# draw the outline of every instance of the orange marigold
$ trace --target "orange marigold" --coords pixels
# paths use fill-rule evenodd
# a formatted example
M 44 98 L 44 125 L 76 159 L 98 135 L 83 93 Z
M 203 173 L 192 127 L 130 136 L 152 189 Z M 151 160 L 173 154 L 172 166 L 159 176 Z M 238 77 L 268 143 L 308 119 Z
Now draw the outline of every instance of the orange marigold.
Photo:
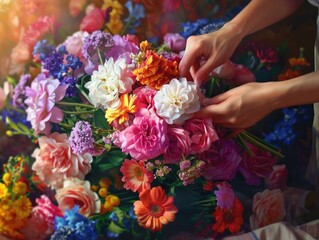
M 298 58 L 290 58 L 289 60 L 289 64 L 292 66 L 310 66 L 309 62 L 304 58 L 302 57 Z
M 145 55 L 145 59 L 133 72 L 137 80 L 142 84 L 158 90 L 165 84 L 169 82 L 170 80 L 179 76 L 178 65 L 177 61 L 172 61 L 165 58 L 161 55 L 159 55 L 155 52 L 151 50 L 147 50 Z
M 136 201 L 134 204 L 134 211 L 137 217 L 139 225 L 152 231 L 160 231 L 164 224 L 175 221 L 175 215 L 178 211 L 177 207 L 173 204 L 174 200 L 174 196 L 168 196 L 161 186 L 157 186 L 149 190 L 145 190 L 141 192 L 139 196 L 140 200 Z

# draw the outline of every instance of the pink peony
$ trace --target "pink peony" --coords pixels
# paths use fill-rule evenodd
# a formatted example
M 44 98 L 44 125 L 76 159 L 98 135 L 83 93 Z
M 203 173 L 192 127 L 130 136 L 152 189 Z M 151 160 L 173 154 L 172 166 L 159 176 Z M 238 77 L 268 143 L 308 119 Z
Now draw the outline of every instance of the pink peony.
M 172 51 L 179 52 L 184 50 L 186 46 L 186 40 L 184 37 L 177 33 L 166 33 L 164 37 L 163 36 L 164 44 L 166 44 Z
M 62 187 L 63 182 L 65 178 L 72 177 L 76 177 L 83 180 L 85 176 L 91 169 L 92 156 L 88 153 L 81 155 L 73 154 L 70 146 L 68 140 L 68 136 L 65 134 L 60 134 L 55 132 L 51 134 L 52 135 L 39 137 L 39 148 L 35 149 L 32 155 L 35 159 L 35 161 L 32 166 L 32 169 L 36 172 L 39 177 L 45 184 L 54 188 L 58 188 Z
M 286 214 L 284 203 L 284 197 L 282 193 L 279 189 L 271 190 L 266 189 L 262 192 L 256 193 L 253 199 L 253 214 L 250 218 L 250 223 L 251 229 L 255 229 L 260 228 L 273 223 L 279 222 L 283 220 Z
M 83 56 L 82 49 L 84 38 L 88 36 L 89 34 L 86 32 L 78 31 L 74 33 L 73 34 L 73 35 L 67 37 L 63 44 L 64 46 L 65 44 L 66 49 L 69 54 L 73 54 L 75 57 L 79 57 L 82 62 L 84 58 L 85 59 Z
M 197 119 L 193 118 L 188 120 L 184 123 L 184 129 L 188 131 L 190 134 L 191 142 L 192 140 L 190 152 L 192 154 L 201 153 L 209 149 L 212 143 L 217 140 L 219 139 L 217 134 L 212 124 L 212 123 L 211 119 Z
M 154 101 L 153 99 L 155 95 L 157 92 L 156 90 L 151 88 L 147 86 L 142 86 L 144 87 L 139 87 L 135 89 L 133 93 L 137 96 L 137 98 L 135 102 L 135 104 L 139 106 L 139 108 L 143 108 L 150 109 L 154 107 Z
M 45 239 L 54 232 L 54 225 L 55 217 L 62 217 L 63 215 L 62 211 L 58 207 L 54 205 L 46 195 L 42 195 L 41 198 L 36 199 L 37 206 L 34 206 L 32 209 L 31 217 L 29 218 L 27 223 L 21 231 L 27 239 L 41 240 Z
M 104 13 L 101 9 L 97 8 L 95 8 L 89 12 L 82 20 L 80 24 L 80 29 L 81 31 L 85 31 L 89 33 L 91 33 L 102 28 L 105 23 Z
M 244 176 L 246 180 L 246 183 L 250 185 L 258 185 L 260 181 L 261 178 L 265 178 L 269 176 L 273 170 L 273 166 L 277 161 L 278 158 L 271 155 L 271 153 L 265 151 L 250 143 L 246 142 L 246 144 L 253 153 L 253 155 L 250 155 L 250 153 L 246 151 L 244 151 L 242 156 L 243 160 L 240 165 L 239 170 Z
M 234 77 L 235 73 L 235 64 L 234 64 L 229 60 L 223 64 L 216 68 L 215 68 L 211 74 L 214 76 L 228 80 L 232 79 Z
M 67 209 L 72 209 L 76 205 L 80 206 L 79 213 L 87 217 L 100 212 L 101 202 L 97 194 L 90 189 L 90 181 L 83 181 L 77 178 L 67 178 L 63 184 L 63 188 L 58 189 L 55 196 L 59 206 L 63 211 Z
M 265 179 L 265 183 L 267 188 L 272 190 L 273 189 L 277 189 L 277 188 L 283 191 L 287 187 L 288 171 L 285 165 L 274 165 L 273 168 L 273 170 L 269 176 Z
M 200 159 L 204 160 L 206 163 L 205 167 L 203 171 L 203 176 L 208 180 L 215 180 L 213 181 L 222 180 L 232 180 L 234 177 L 238 169 L 238 167 L 242 159 L 238 145 L 235 144 L 233 140 L 229 139 L 221 139 L 214 142 L 210 149 L 200 154 Z
M 30 121 L 36 135 L 42 133 L 46 135 L 50 133 L 50 122 L 57 123 L 62 122 L 63 114 L 61 110 L 55 106 L 55 103 L 63 99 L 65 95 L 66 91 L 67 85 L 60 85 L 60 81 L 58 79 L 54 79 L 50 77 L 46 77 L 45 74 L 39 74 L 37 78 L 32 82 L 31 87 L 26 87 L 26 94 L 27 98 L 24 102 L 29 106 L 26 110 L 27 114 L 27 119 Z
M 124 153 L 129 153 L 131 157 L 137 160 L 145 160 L 154 158 L 162 154 L 168 145 L 167 129 L 167 125 L 165 121 L 161 119 L 155 114 L 154 110 L 148 110 L 143 108 L 139 110 L 136 114 L 135 118 L 132 125 L 127 128 L 120 133 L 119 140 L 121 143 L 121 148 Z
M 172 126 L 168 126 L 168 132 L 169 144 L 164 153 L 164 159 L 166 163 L 177 163 L 181 161 L 182 157 L 183 156 L 187 157 L 190 151 L 191 141 L 191 140 L 189 136 L 189 132 L 182 128 L 177 126 L 176 127 Z

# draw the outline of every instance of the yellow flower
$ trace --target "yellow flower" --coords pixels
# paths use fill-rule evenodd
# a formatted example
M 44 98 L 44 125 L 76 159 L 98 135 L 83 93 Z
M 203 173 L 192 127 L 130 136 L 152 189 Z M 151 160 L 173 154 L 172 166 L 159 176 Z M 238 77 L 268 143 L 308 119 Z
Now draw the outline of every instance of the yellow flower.
M 105 201 L 109 203 L 113 206 L 118 206 L 120 203 L 120 201 L 119 197 L 118 197 L 114 195 L 108 195 L 105 199 Z
M 30 216 L 32 209 L 32 204 L 30 200 L 30 199 L 25 196 L 21 196 L 20 198 L 14 201 L 13 205 L 15 210 L 18 217 L 22 219 L 24 218 L 28 218 Z
M 100 188 L 98 192 L 101 197 L 105 198 L 106 197 L 108 193 L 108 189 L 103 187 L 101 188 Z
M 121 3 L 117 0 L 104 0 L 104 4 L 102 6 L 102 10 L 107 10 L 105 9 L 111 8 L 112 10 L 110 13 L 110 20 L 107 26 L 113 34 L 120 34 L 122 31 L 124 27 L 124 25 L 121 19 L 124 13 L 124 9 Z
M 1 183 L 0 184 L 0 199 L 2 199 L 6 197 L 8 193 L 8 190 L 5 184 Z
M 133 95 L 123 94 L 120 98 L 120 102 L 121 102 L 120 106 L 116 109 L 112 109 L 110 108 L 106 111 L 105 116 L 108 122 L 108 123 L 112 123 L 115 119 L 119 119 L 119 124 L 121 124 L 129 120 L 129 113 L 134 113 L 138 110 L 137 109 L 136 105 L 134 105 L 135 99 L 136 101 L 137 96 Z
M 7 173 L 4 174 L 2 178 L 3 182 L 8 186 L 10 185 L 12 181 L 11 180 L 11 174 L 7 172 Z
M 27 185 L 23 182 L 17 182 L 14 184 L 13 191 L 14 193 L 18 195 L 25 195 L 27 191 Z
M 102 188 L 103 187 L 108 188 L 111 184 L 112 183 L 110 179 L 106 177 L 104 177 L 100 179 L 99 184 Z

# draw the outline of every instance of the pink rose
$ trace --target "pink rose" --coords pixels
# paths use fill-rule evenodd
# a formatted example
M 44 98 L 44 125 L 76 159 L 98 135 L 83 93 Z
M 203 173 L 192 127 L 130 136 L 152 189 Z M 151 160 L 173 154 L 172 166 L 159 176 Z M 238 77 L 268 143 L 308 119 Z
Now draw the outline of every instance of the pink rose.
M 43 136 L 38 138 L 39 144 L 39 148 L 35 149 L 32 155 L 35 159 L 35 161 L 32 166 L 32 169 L 36 172 L 39 177 L 45 184 L 54 188 L 58 188 L 62 187 L 63 182 L 65 178 L 72 177 L 76 177 L 83 180 L 85 176 L 91 169 L 92 156 L 88 153 L 81 155 L 74 154 L 72 151 L 68 141 L 68 136 L 65 134 L 60 134 L 55 132 L 48 136 Z
M 273 165 L 277 162 L 278 158 L 271 155 L 271 153 L 265 151 L 254 145 L 250 143 L 246 142 L 246 144 L 253 153 L 253 155 L 250 155 L 250 153 L 246 151 L 244 151 L 242 156 L 243 160 L 240 165 L 239 170 L 244 176 L 246 180 L 246 183 L 250 185 L 258 185 L 261 179 L 261 178 L 265 178 L 268 177 L 273 170 Z
M 221 180 L 232 180 L 234 177 L 238 169 L 238 167 L 242 159 L 240 154 L 240 150 L 233 140 L 229 139 L 221 139 L 214 142 L 209 150 L 202 153 L 199 158 L 206 162 L 203 172 L 203 176 L 208 180 L 220 181 Z
M 219 139 L 217 134 L 214 128 L 213 127 L 211 119 L 199 119 L 191 118 L 184 123 L 184 129 L 188 131 L 190 133 L 190 137 L 192 142 L 190 152 L 192 154 L 201 153 L 209 149 L 212 143 L 217 140 Z
M 179 52 L 184 50 L 186 46 L 186 40 L 184 37 L 177 33 L 166 33 L 163 39 L 164 40 L 164 44 L 166 44 L 172 51 Z
M 87 217 L 93 214 L 96 214 L 100 212 L 101 205 L 101 201 L 99 199 L 98 195 L 90 189 L 90 181 L 83 181 L 77 178 L 67 178 L 63 184 L 63 188 L 58 189 L 55 196 L 59 206 L 63 211 L 67 209 L 72 209 L 76 205 L 80 206 L 79 213 Z
M 288 171 L 285 165 L 274 165 L 273 168 L 273 170 L 269 176 L 265 179 L 265 183 L 267 188 L 272 190 L 273 189 L 277 189 L 277 188 L 283 191 L 287 186 L 288 172 Z
M 95 8 L 89 12 L 82 20 L 80 24 L 80 30 L 83 31 L 90 33 L 94 32 L 96 30 L 100 30 L 103 26 L 105 23 L 104 13 L 101 9 L 97 8 Z
M 191 140 L 189 136 L 189 132 L 182 128 L 177 126 L 176 127 L 172 126 L 168 126 L 168 134 L 169 144 L 164 153 L 164 159 L 166 163 L 177 163 L 182 160 L 182 156 L 188 156 L 190 149 L 191 144 Z
M 286 214 L 284 202 L 284 197 L 282 193 L 279 189 L 271 190 L 266 189 L 262 192 L 256 193 L 253 199 L 253 214 L 250 218 L 250 225 L 252 230 L 274 223 L 279 222 L 283 220 Z
M 46 77 L 45 74 L 39 74 L 37 78 L 32 82 L 31 87 L 26 87 L 26 94 L 27 98 L 24 102 L 29 106 L 26 110 L 27 114 L 27 120 L 30 121 L 36 135 L 42 133 L 46 135 L 50 133 L 50 122 L 57 123 L 61 122 L 63 117 L 63 113 L 59 108 L 55 106 L 55 103 L 63 99 L 65 95 L 68 85 L 60 85 L 60 80 Z
M 144 87 L 139 87 L 135 89 L 133 93 L 137 96 L 137 98 L 135 102 L 135 104 L 139 106 L 139 108 L 143 108 L 150 109 L 154 107 L 154 101 L 153 99 L 155 95 L 157 92 L 156 90 L 151 88 L 147 86 L 142 86 Z
M 132 125 L 127 128 L 120 133 L 119 140 L 121 143 L 121 148 L 124 153 L 129 153 L 131 157 L 137 160 L 146 160 L 154 158 L 162 154 L 168 145 L 167 129 L 167 125 L 165 121 L 160 118 L 155 114 L 154 110 L 148 110 L 144 108 L 139 110 L 136 114 L 135 118 Z
M 69 9 L 70 15 L 74 17 L 78 16 L 81 11 L 83 8 L 86 2 L 86 0 L 70 0 L 69 5 Z
M 54 225 L 55 217 L 63 217 L 63 213 L 58 207 L 54 205 L 46 195 L 42 195 L 41 198 L 36 199 L 37 206 L 33 206 L 31 216 L 24 227 L 21 231 L 27 239 L 31 239 L 40 240 L 47 239 L 47 237 L 53 233 L 54 229 Z
M 248 68 L 243 65 L 239 64 L 235 64 L 228 60 L 228 61 L 213 70 L 212 75 L 215 76 L 222 78 L 235 85 L 241 85 L 249 82 L 253 82 L 257 81 L 255 76 Z
M 89 36 L 90 35 L 86 32 L 79 31 L 74 33 L 73 34 L 73 35 L 67 37 L 63 44 L 64 46 L 65 44 L 66 49 L 69 54 L 73 54 L 75 57 L 79 57 L 82 61 L 84 58 L 84 57 L 82 53 L 82 49 L 83 43 L 85 37 Z

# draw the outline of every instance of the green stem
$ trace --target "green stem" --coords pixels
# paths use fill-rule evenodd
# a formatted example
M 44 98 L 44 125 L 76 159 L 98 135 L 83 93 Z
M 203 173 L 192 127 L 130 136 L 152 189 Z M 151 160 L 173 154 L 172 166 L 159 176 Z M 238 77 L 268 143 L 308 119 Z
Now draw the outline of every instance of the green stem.
M 104 64 L 101 53 L 98 47 L 97 51 L 99 59 L 101 65 L 105 65 Z
M 284 158 L 284 155 L 283 155 L 278 151 L 275 150 L 274 147 L 272 148 L 263 143 L 263 141 L 255 136 L 253 137 L 252 135 L 245 131 L 244 131 L 240 133 L 239 133 L 243 139 L 244 139 L 261 148 L 271 153 L 276 156 L 283 158 Z
M 56 103 L 57 105 L 68 106 L 79 107 L 92 109 L 97 110 L 94 106 L 81 103 L 62 102 L 58 102 Z
M 89 111 L 79 111 L 75 112 L 73 111 L 69 111 L 61 110 L 66 114 L 74 115 L 89 114 L 94 114 L 95 110 Z

